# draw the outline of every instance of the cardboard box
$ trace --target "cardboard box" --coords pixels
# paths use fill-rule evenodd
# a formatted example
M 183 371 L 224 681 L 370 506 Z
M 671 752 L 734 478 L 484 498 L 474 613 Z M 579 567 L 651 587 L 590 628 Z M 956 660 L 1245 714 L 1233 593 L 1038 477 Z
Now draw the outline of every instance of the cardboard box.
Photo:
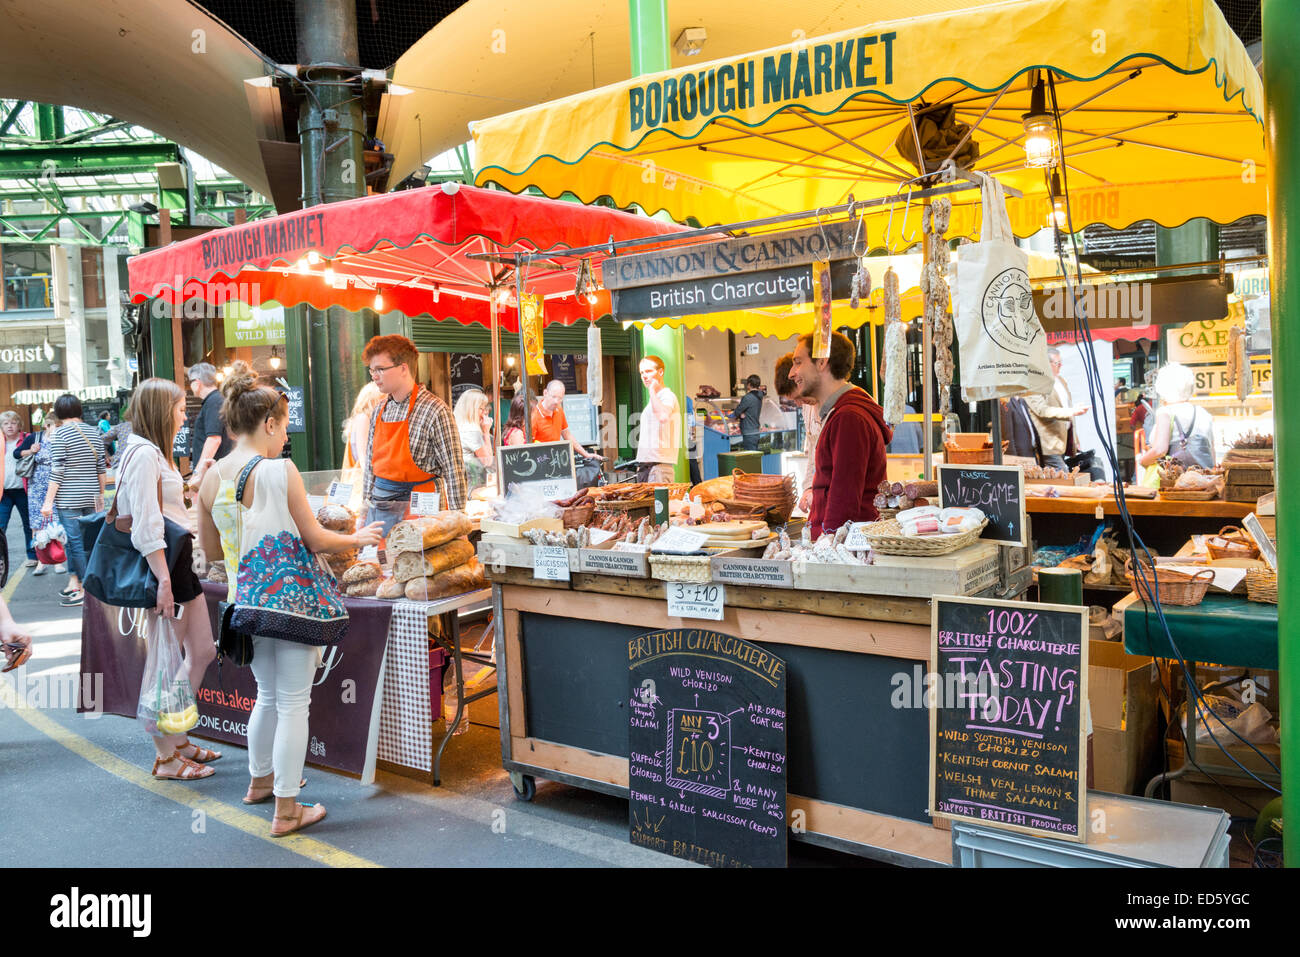
M 1119 794 L 1141 794 L 1148 780 L 1160 770 L 1159 682 L 1152 658 L 1126 654 L 1121 641 L 1094 641 L 1089 642 L 1089 699 L 1093 728 L 1093 788 Z
M 1219 808 L 1234 816 L 1253 817 L 1277 795 L 1241 774 L 1212 741 L 1197 745 L 1196 761 L 1203 766 L 1232 767 L 1236 775 L 1211 772 L 1220 784 L 1215 784 L 1210 778 L 1194 770 L 1170 782 L 1170 796 L 1173 801 Z M 1236 760 L 1256 774 L 1273 773 L 1261 756 L 1245 745 L 1229 745 L 1226 749 Z M 1180 767 L 1184 760 L 1184 744 L 1178 731 L 1172 729 L 1168 747 L 1171 770 Z M 1277 766 L 1281 767 L 1280 747 L 1275 744 L 1255 746 Z

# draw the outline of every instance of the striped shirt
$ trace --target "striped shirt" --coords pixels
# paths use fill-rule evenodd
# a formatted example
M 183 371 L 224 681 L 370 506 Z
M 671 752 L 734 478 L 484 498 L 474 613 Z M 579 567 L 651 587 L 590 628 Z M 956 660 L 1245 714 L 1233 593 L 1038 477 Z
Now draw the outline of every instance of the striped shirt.
M 426 474 L 438 476 L 440 489 L 446 489 L 442 509 L 455 510 L 464 509 L 468 496 L 463 453 L 457 424 L 446 404 L 427 390 L 417 386 L 419 390 L 412 409 L 408 397 L 400 402 L 390 398 L 372 414 L 366 449 L 363 495 L 369 500 L 374 478 L 371 466 L 375 424 L 379 414 L 387 424 L 405 420 L 410 409 L 409 441 L 411 457 L 415 465 Z
M 93 508 L 101 491 L 100 478 L 105 472 L 104 448 L 101 434 L 98 429 L 84 422 L 71 422 L 60 427 L 51 443 L 52 469 L 49 482 L 60 485 L 54 503 L 59 508 Z

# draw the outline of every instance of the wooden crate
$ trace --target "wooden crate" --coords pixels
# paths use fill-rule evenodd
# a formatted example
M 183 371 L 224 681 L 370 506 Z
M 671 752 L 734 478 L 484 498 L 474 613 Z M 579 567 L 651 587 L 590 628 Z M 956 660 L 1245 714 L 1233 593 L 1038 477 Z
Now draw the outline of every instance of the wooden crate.
M 794 588 L 809 590 L 927 598 L 937 594 L 970 596 L 993 585 L 999 580 L 1000 568 L 998 545 L 978 542 L 951 554 L 935 558 L 877 555 L 870 566 L 818 564 L 797 564 L 794 569 Z
M 525 541 L 521 541 L 508 536 L 492 535 L 483 535 L 478 545 L 478 557 L 481 564 L 490 569 L 494 566 L 533 568 L 533 545 Z M 579 549 L 567 549 L 570 572 L 579 571 Z
M 541 518 L 533 519 L 523 523 L 506 523 L 486 518 L 480 520 L 480 529 L 484 535 L 491 535 L 523 541 L 524 535 L 529 531 L 538 529 L 551 532 L 560 532 L 564 530 L 563 521 L 559 518 Z

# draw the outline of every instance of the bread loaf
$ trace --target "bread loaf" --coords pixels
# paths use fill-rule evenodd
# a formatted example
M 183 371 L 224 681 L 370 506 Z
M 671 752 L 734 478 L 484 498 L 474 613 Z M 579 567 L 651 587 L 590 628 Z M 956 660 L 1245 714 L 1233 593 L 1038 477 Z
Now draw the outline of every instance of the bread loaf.
M 374 597 L 379 585 L 379 579 L 375 578 L 359 583 L 346 586 L 345 595 L 349 597 Z
M 367 562 L 358 562 L 348 567 L 340 577 L 340 583 L 344 585 L 356 585 L 375 580 L 381 577 L 383 571 L 377 563 Z
M 423 552 L 405 552 L 398 555 L 393 564 L 394 576 L 398 581 L 407 581 L 421 577 L 431 577 L 449 569 L 466 563 L 476 553 L 467 538 L 462 537 Z
M 226 567 L 224 561 L 215 561 L 208 566 L 206 578 L 211 582 L 225 583 L 228 581 Z
M 388 600 L 400 599 L 404 597 L 405 591 L 405 584 L 393 578 L 384 578 L 379 583 L 375 593 L 375 597 Z
M 351 565 L 356 563 L 358 555 L 357 549 L 350 549 L 344 552 L 328 553 L 323 556 L 327 565 L 336 578 L 341 577 Z
M 394 555 L 406 552 L 420 552 L 443 544 L 455 538 L 468 534 L 472 524 L 465 513 L 458 511 L 443 511 L 434 515 L 396 523 L 387 539 L 387 551 Z
M 347 507 L 334 503 L 329 503 L 322 506 L 316 513 L 316 518 L 322 528 L 344 534 L 353 534 L 356 530 L 356 517 Z
M 487 587 L 483 566 L 473 557 L 469 562 L 436 575 L 413 579 L 407 582 L 405 592 L 407 598 L 414 601 L 422 601 L 439 599 Z

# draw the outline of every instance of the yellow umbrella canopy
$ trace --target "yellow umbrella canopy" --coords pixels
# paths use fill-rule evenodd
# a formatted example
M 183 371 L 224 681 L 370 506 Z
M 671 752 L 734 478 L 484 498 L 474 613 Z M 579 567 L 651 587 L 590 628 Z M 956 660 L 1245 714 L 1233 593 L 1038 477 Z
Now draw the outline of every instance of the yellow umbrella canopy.
M 1119 229 L 1146 218 L 1173 227 L 1196 215 L 1224 223 L 1266 211 L 1261 79 L 1213 0 L 1150 0 L 1141 4 L 1093 0 L 1010 0 L 978 8 L 882 22 L 789 45 L 634 79 L 473 124 L 479 184 L 496 183 L 516 192 L 533 185 L 551 196 L 570 191 L 586 202 L 608 194 L 617 203 L 718 224 L 896 194 L 918 174 L 896 143 L 912 136 L 914 114 L 937 105 L 953 107 L 953 120 L 970 125 L 980 154 L 974 166 L 1026 194 L 1008 203 L 1013 230 L 1023 237 L 1043 228 L 1051 207 L 1045 170 L 1026 166 L 1024 114 L 1031 112 L 1031 81 L 1052 71 L 1074 227 L 1100 222 Z M 977 227 L 978 192 L 957 195 L 949 235 L 972 235 Z M 868 241 L 871 247 L 906 248 L 899 217 L 888 230 L 882 213 L 874 214 Z

